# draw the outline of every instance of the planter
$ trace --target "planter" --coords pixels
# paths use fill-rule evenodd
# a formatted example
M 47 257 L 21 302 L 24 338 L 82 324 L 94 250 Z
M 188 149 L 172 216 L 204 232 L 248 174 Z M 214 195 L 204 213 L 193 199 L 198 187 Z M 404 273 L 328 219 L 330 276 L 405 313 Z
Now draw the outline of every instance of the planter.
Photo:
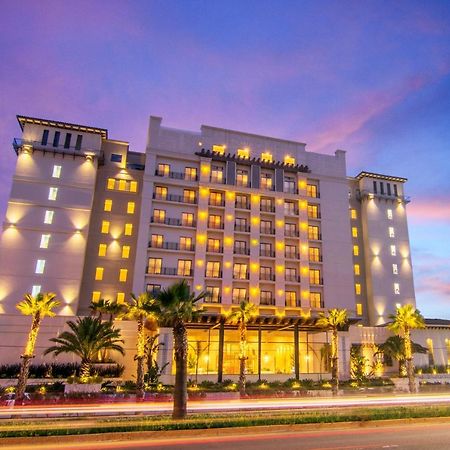
M 325 389 L 318 389 L 316 390 L 308 390 L 306 391 L 306 395 L 310 397 L 332 397 L 333 395 L 331 390 L 329 389 L 323 390 Z M 338 396 L 344 395 L 343 394 L 343 390 L 338 390 Z
M 394 391 L 399 392 L 408 392 L 409 394 L 409 380 L 406 376 L 405 378 L 391 378 L 391 380 L 394 384 Z M 417 377 L 415 379 L 415 384 L 416 392 L 420 391 L 419 390 L 419 381 Z
M 101 391 L 101 383 L 75 383 L 73 384 L 65 384 L 64 389 L 64 393 L 66 394 L 79 393 L 100 393 Z

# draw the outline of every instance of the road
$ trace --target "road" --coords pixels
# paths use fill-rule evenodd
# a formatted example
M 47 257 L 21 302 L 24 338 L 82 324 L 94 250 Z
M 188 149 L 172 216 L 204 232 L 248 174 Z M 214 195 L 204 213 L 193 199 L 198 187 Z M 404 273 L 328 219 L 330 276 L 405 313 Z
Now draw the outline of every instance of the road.
M 130 438 L 123 437 L 121 442 L 118 437 L 110 438 L 115 440 L 102 441 L 94 436 L 89 442 L 80 443 L 54 442 L 39 443 L 39 440 L 34 440 L 32 445 L 28 444 L 12 446 L 4 445 L 1 450 L 56 450 L 60 449 L 69 450 L 119 450 L 131 449 L 138 450 L 153 449 L 170 450 L 189 449 L 228 450 L 342 450 L 372 449 L 417 450 L 421 449 L 432 450 L 450 450 L 450 422 L 437 419 L 430 421 L 404 424 L 404 423 L 384 425 L 347 426 L 340 428 L 333 427 L 306 431 L 294 431 L 288 427 L 284 429 L 276 428 L 276 431 L 266 431 L 261 432 L 256 428 L 247 429 L 244 433 L 240 430 L 234 435 L 207 435 L 200 431 L 193 431 L 188 436 L 180 437 L 166 437 Z
M 392 395 L 364 396 L 328 398 L 283 398 L 228 400 L 202 401 L 190 401 L 188 405 L 188 412 L 224 412 L 262 410 L 286 410 L 343 407 L 387 406 L 398 405 L 404 406 L 409 405 L 450 404 L 450 393 L 443 394 Z M 152 402 L 136 403 L 117 403 L 73 405 L 18 406 L 12 407 L 0 407 L 0 419 L 15 418 L 30 418 L 94 416 L 109 416 L 143 414 L 147 415 L 171 413 L 172 409 L 172 402 Z

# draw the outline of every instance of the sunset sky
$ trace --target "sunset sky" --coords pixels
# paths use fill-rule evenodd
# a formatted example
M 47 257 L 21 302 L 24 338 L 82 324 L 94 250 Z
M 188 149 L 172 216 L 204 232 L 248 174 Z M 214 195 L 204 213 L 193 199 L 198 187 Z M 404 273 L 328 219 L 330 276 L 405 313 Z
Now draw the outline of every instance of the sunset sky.
M 336 148 L 347 150 L 348 175 L 356 175 L 361 169 L 409 178 L 406 189 L 412 201 L 408 206 L 410 234 L 418 309 L 427 317 L 450 318 L 450 1 L 334 1 L 248 0 L 78 1 L 41 1 L 0 0 L 0 147 L 0 213 L 3 218 L 15 163 L 12 139 L 21 135 L 15 114 L 35 116 L 108 128 L 110 137 L 129 141 L 132 150 L 144 152 L 149 114 L 163 116 L 163 125 L 194 130 L 206 124 L 305 142 L 309 151 L 333 153 Z

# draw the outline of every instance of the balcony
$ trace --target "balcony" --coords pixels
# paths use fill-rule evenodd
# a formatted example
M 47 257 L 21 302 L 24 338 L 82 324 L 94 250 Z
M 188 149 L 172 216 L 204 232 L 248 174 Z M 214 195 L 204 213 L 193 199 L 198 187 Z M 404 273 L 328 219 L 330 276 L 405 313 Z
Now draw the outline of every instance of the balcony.
M 251 187 L 250 183 L 249 181 L 245 182 L 243 181 L 239 181 L 237 178 L 236 182 L 236 186 L 240 187 L 244 187 L 247 188 Z
M 150 241 L 148 245 L 150 249 L 151 248 L 168 250 L 187 251 L 195 251 L 195 246 L 196 245 L 192 244 L 190 246 L 182 245 L 176 242 L 171 242 L 153 243 Z
M 222 278 L 222 271 L 207 271 L 209 270 L 205 271 L 205 278 L 213 278 L 217 279 L 218 278 Z
M 320 212 L 314 213 L 309 213 L 308 211 L 308 218 L 311 219 L 317 219 L 317 220 L 321 219 L 321 214 Z
M 287 237 L 299 237 L 299 231 L 297 230 L 285 230 L 284 232 L 284 236 Z
M 313 278 L 315 279 L 310 279 L 310 285 L 319 286 L 323 286 L 323 278 Z
M 275 186 L 273 184 L 269 185 L 262 183 L 261 182 L 260 187 L 261 189 L 269 191 L 275 191 Z
M 284 210 L 284 214 L 287 216 L 298 216 L 299 214 L 299 210 L 295 208 L 285 208 Z
M 196 225 L 196 221 L 182 221 L 181 219 L 173 218 L 166 218 L 162 219 L 158 217 L 152 216 L 151 217 L 151 223 L 166 225 L 174 226 L 191 227 L 195 227 Z
M 296 275 L 285 275 L 285 281 L 288 282 L 299 283 L 300 281 L 300 276 Z
M 274 213 L 275 211 L 275 206 L 273 205 L 269 205 L 265 204 L 267 205 L 260 205 L 260 210 L 261 212 L 265 212 Z
M 216 184 L 224 184 L 226 183 L 226 179 L 224 177 L 216 176 L 211 176 L 210 178 L 210 182 Z
M 192 204 L 197 204 L 197 198 L 195 197 L 191 197 L 180 195 L 170 194 L 164 195 L 158 194 L 154 191 L 152 198 L 156 200 L 175 202 L 181 203 Z
M 167 172 L 163 171 L 155 170 L 155 176 L 172 178 L 173 179 L 183 180 L 190 181 L 195 181 L 199 180 L 197 175 L 194 176 L 189 174 L 188 176 L 187 174 L 180 172 L 173 172 L 171 171 Z
M 322 234 L 320 233 L 316 234 L 316 233 L 314 234 L 308 234 L 308 240 L 310 240 L 321 241 L 322 239 Z
M 208 204 L 210 205 L 208 206 L 224 207 L 225 205 L 225 200 L 223 199 L 217 200 L 209 199 Z
M 299 193 L 298 189 L 294 188 L 285 188 L 283 191 L 283 193 L 290 194 L 294 194 L 298 195 Z
M 272 298 L 260 298 L 260 305 L 270 306 L 274 306 L 275 304 L 275 300 L 272 296 Z
M 285 306 L 290 308 L 294 308 L 301 307 L 301 302 L 300 300 L 297 300 L 293 301 L 285 301 Z
M 274 228 L 264 227 L 262 228 L 260 228 L 260 234 L 266 234 L 273 235 L 275 234 L 275 230 Z
M 242 301 L 243 302 L 248 302 L 249 300 L 249 298 L 247 297 L 244 297 L 240 298 L 232 298 L 232 304 L 240 305 Z
M 314 256 L 310 255 L 309 258 L 309 262 L 316 263 L 318 263 L 323 262 L 323 258 L 322 255 Z
M 275 275 L 271 273 L 260 273 L 259 278 L 259 280 L 264 281 L 275 281 Z
M 234 230 L 240 232 L 244 232 L 249 233 L 250 231 L 250 226 L 246 225 L 239 224 L 235 224 L 234 226 Z
M 271 250 L 260 249 L 259 255 L 261 256 L 259 257 L 271 257 L 271 258 L 275 257 L 275 251 Z
M 285 258 L 290 259 L 300 260 L 300 254 L 298 253 L 292 252 L 289 252 L 285 253 Z
M 50 139 L 47 144 L 43 144 L 41 141 L 37 141 L 27 140 L 20 138 L 14 138 L 12 145 L 16 153 L 24 146 L 31 146 L 32 148 L 54 153 L 76 155 L 80 155 L 84 156 L 86 151 L 90 154 L 95 153 L 98 157 L 103 157 L 103 153 L 99 151 L 96 151 L 90 148 L 79 146 L 70 146 L 66 147 L 64 144 L 60 145 L 54 146 Z
M 223 230 L 224 228 L 224 223 L 222 223 L 208 222 L 208 228 L 212 229 Z
M 238 209 L 243 209 L 250 210 L 250 203 L 248 202 L 239 202 L 235 201 L 235 208 Z
M 250 255 L 250 250 L 247 248 L 243 248 L 236 247 L 233 249 L 233 253 L 235 254 L 244 255 Z
M 233 279 L 238 280 L 249 280 L 249 272 L 245 272 L 247 273 L 233 273 Z
M 154 275 L 160 275 L 186 277 L 192 277 L 193 275 L 193 271 L 192 269 L 188 270 L 180 270 L 177 268 L 162 267 L 160 270 L 155 269 L 157 270 L 150 271 L 148 265 L 146 270 L 147 274 Z
M 204 297 L 204 303 L 210 303 L 217 304 L 222 302 L 222 297 L 220 296 L 216 296 L 208 295 Z
M 206 252 L 211 253 L 223 253 L 223 247 L 219 246 L 220 247 L 214 246 L 207 246 L 206 251 Z

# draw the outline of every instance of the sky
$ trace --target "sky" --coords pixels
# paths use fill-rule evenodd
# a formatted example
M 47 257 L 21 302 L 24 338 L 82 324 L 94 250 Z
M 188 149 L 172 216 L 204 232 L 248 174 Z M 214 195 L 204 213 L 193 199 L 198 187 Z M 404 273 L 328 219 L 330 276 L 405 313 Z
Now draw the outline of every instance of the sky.
M 205 124 L 305 142 L 308 150 L 331 154 L 337 149 L 347 150 L 348 175 L 355 175 L 364 170 L 409 178 L 405 192 L 413 199 L 407 208 L 415 279 L 417 306 L 426 317 L 450 318 L 450 1 L 351 1 L 235 0 L 53 1 L 0 0 L 0 165 L 0 215 L 4 217 L 15 161 L 11 143 L 14 137 L 21 137 L 16 114 L 87 124 L 108 129 L 110 138 L 129 141 L 131 150 L 144 151 L 149 115 L 163 116 L 163 125 L 198 131 L 201 124 Z

